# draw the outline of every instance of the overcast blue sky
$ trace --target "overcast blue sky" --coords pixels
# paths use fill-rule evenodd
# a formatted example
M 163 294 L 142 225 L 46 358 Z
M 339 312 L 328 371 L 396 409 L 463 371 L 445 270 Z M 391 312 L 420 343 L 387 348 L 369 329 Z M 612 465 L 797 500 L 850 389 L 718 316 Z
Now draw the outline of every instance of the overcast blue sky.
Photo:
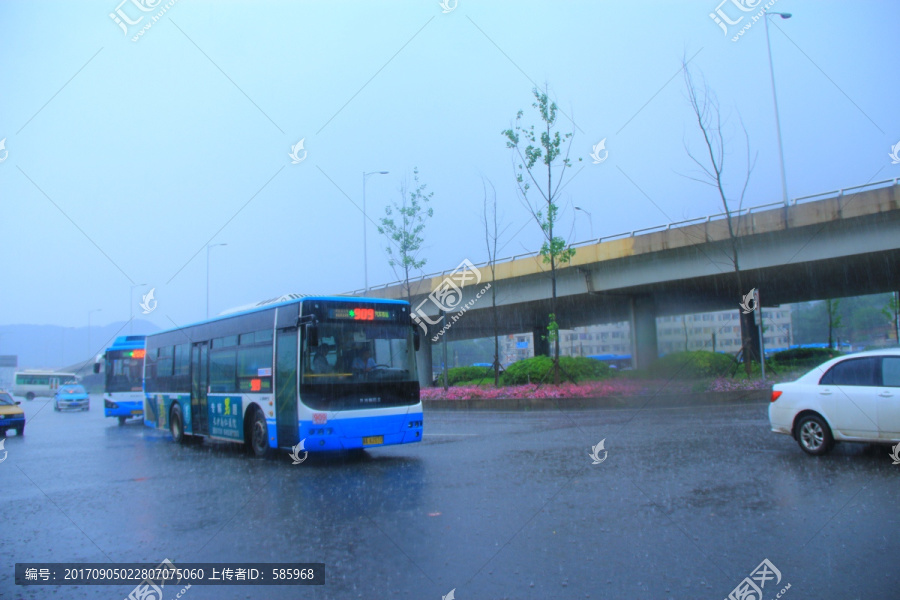
M 514 255 L 539 248 L 540 233 L 516 199 L 510 154 L 500 134 L 521 108 L 533 121 L 531 87 L 544 84 L 572 122 L 561 118 L 561 126 L 575 132 L 573 155 L 581 158 L 563 195 L 563 234 L 581 240 L 616 233 L 721 211 L 714 191 L 682 176 L 694 170 L 683 145 L 702 151 L 679 71 L 683 55 L 715 91 L 728 121 L 730 184 L 738 190 L 745 154 L 738 119 L 742 117 L 759 160 L 747 193 L 747 205 L 779 201 L 781 190 L 765 33 L 761 20 L 734 43 L 731 36 L 758 11 L 743 13 L 729 0 L 719 8 L 733 20 L 748 15 L 726 35 L 710 17 L 717 0 L 680 2 L 515 2 L 462 0 L 446 14 L 436 0 L 377 2 L 176 2 L 135 42 L 131 38 L 169 2 L 143 13 L 133 1 L 0 2 L 0 34 L 5 50 L 0 66 L 0 135 L 8 155 L 0 151 L 0 203 L 3 263 L 0 324 L 84 325 L 92 308 L 94 325 L 128 319 L 131 284 L 135 303 L 153 286 L 159 309 L 144 317 L 164 328 L 204 318 L 207 243 L 228 243 L 211 251 L 211 313 L 286 293 L 341 293 L 363 286 L 362 172 L 388 170 L 367 180 L 368 215 L 376 221 L 416 165 L 433 196 L 434 217 L 426 229 L 426 272 L 451 268 L 466 258 L 478 263 L 486 258 L 482 229 L 482 176 L 495 183 L 502 219 L 509 227 L 501 255 Z M 775 19 L 771 32 L 789 191 L 795 197 L 900 176 L 887 154 L 900 139 L 900 88 L 896 50 L 900 3 L 778 0 L 772 9 L 794 13 L 790 20 Z M 369 283 L 394 281 L 379 235 L 369 223 Z M 596 166 L 590 159 L 591 146 L 605 137 L 609 158 Z M 292 165 L 288 152 L 302 137 L 307 159 Z M 125 33 L 108 15 L 118 9 L 134 22 Z

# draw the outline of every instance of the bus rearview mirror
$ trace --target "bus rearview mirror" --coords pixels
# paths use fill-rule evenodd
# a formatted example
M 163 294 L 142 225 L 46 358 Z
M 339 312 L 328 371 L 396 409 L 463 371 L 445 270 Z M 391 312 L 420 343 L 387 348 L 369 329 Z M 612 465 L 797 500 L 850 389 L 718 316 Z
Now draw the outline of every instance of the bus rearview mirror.
M 421 338 L 420 333 L 418 329 L 414 329 L 414 335 L 413 339 L 414 345 L 414 349 L 417 353 L 419 351 L 421 343 Z
M 316 347 L 319 345 L 317 325 L 313 324 L 309 324 L 307 328 L 308 347 L 311 348 Z

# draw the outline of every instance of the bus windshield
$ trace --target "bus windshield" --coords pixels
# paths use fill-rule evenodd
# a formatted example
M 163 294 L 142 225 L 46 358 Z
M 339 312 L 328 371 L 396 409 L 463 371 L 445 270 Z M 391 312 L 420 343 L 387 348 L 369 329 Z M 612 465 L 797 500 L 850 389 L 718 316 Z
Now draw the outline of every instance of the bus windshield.
M 109 350 L 106 356 L 106 392 L 125 392 L 142 390 L 143 366 L 143 358 L 133 358 L 134 350 Z M 141 349 L 140 354 L 144 354 Z
M 327 322 L 318 323 L 318 346 L 308 347 L 304 353 L 303 382 L 309 384 L 345 383 L 371 381 L 416 381 L 415 360 L 411 345 L 411 327 L 393 323 L 362 323 L 353 321 Z

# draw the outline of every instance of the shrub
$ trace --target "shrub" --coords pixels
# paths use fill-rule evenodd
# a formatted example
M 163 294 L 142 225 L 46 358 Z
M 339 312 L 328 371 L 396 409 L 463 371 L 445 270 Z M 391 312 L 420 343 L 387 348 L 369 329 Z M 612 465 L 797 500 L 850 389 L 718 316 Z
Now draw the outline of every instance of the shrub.
M 530 383 L 552 383 L 552 374 L 553 360 L 547 356 L 538 356 L 516 362 L 508 367 L 501 378 L 502 385 L 520 385 Z M 611 377 L 613 372 L 607 364 L 598 360 L 584 357 L 576 357 L 562 356 L 560 360 L 560 381 L 570 381 L 599 380 Z
M 485 379 L 485 382 L 493 381 L 493 369 L 490 367 L 484 367 L 466 366 L 464 367 L 456 367 L 448 369 L 448 379 L 449 385 L 457 385 L 463 382 L 469 382 L 477 380 Z
M 730 374 L 734 364 L 734 359 L 731 355 L 700 350 L 696 351 L 679 352 L 666 355 L 650 365 L 649 371 L 654 377 L 689 379 L 716 377 Z
M 775 353 L 768 359 L 779 365 L 790 368 L 812 368 L 832 358 L 841 355 L 838 351 L 826 348 L 793 348 Z

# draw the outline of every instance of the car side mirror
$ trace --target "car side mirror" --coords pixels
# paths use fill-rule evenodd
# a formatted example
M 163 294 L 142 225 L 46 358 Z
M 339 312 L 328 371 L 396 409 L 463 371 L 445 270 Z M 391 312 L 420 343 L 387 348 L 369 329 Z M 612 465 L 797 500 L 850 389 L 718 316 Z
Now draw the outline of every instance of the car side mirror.
M 99 374 L 100 370 L 100 363 L 94 363 L 93 366 L 93 373 L 95 374 Z
M 21 401 L 15 401 L 16 406 L 17 405 L 20 405 L 21 403 Z

